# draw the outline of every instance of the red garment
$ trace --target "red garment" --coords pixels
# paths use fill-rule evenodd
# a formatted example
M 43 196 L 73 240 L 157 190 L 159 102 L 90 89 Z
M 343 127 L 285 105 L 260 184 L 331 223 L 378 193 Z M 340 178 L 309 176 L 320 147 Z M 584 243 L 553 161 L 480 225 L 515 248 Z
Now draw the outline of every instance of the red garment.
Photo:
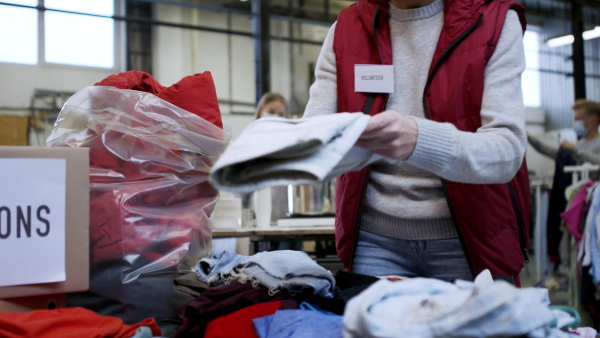
M 223 126 L 215 88 L 212 76 L 210 72 L 201 73 L 185 77 L 178 82 L 168 87 L 164 87 L 149 74 L 141 71 L 129 71 L 110 76 L 95 84 L 97 86 L 112 86 L 122 89 L 131 89 L 151 93 L 164 100 L 178 107 L 193 113 L 212 123 L 222 129 Z
M 578 243 L 580 242 L 583 236 L 581 229 L 584 228 L 580 226 L 585 220 L 585 215 L 588 204 L 586 201 L 588 190 L 594 183 L 594 182 L 590 180 L 585 182 L 581 189 L 570 204 L 568 208 L 563 212 L 560 215 L 569 230 Z
M 515 9 L 525 27 L 524 6 L 512 0 L 446 0 L 444 7 L 444 25 L 433 57 L 428 84 L 424 91 L 424 109 L 427 117 L 435 121 L 453 123 L 459 130 L 474 132 L 481 126 L 480 112 L 483 89 L 485 67 L 494 50 L 501 33 L 508 9 Z M 511 182 L 507 184 L 465 184 L 443 180 L 450 209 L 472 271 L 476 274 L 489 268 L 493 276 L 511 276 L 519 284 L 518 276 L 523 266 L 528 245 L 529 205 L 529 185 L 525 161 Z M 354 64 L 392 64 L 392 50 L 388 18 L 389 2 L 385 0 L 362 0 L 345 8 L 338 16 L 333 47 L 336 55 L 338 100 L 338 112 L 361 112 L 369 94 L 354 92 Z M 338 254 L 347 269 L 351 267 L 351 263 L 358 238 L 360 215 L 369 173 L 369 168 L 339 176 L 336 185 L 336 204 L 338 208 L 336 219 L 336 245 Z M 385 110 L 388 94 L 375 94 L 369 113 L 373 115 Z
M 126 184 L 115 184 L 113 189 L 106 189 L 106 185 L 92 190 L 91 201 L 93 215 L 90 219 L 90 253 L 92 261 L 97 262 L 115 259 L 122 259 L 125 255 L 142 253 L 148 261 L 154 261 L 162 257 L 166 254 L 194 240 L 194 233 L 202 230 L 202 224 L 208 224 L 209 220 L 201 218 L 202 213 L 180 212 L 166 208 L 161 211 L 150 212 L 148 208 L 168 207 L 170 199 L 185 199 L 187 204 L 205 205 L 208 199 L 197 193 L 193 196 L 187 197 L 182 197 L 180 192 L 174 188 L 161 186 L 162 183 L 139 181 Z M 194 189 L 203 190 L 207 189 L 214 190 L 209 186 L 199 185 Z M 94 194 L 101 191 L 100 195 Z
M 131 325 L 127 325 L 119 318 L 101 315 L 81 307 L 63 308 L 49 310 L 36 310 L 28 312 L 0 313 L 0 337 L 5 338 L 99 338 L 128 338 L 134 335 L 139 327 L 144 326 L 151 328 L 153 336 L 162 336 L 162 332 L 153 318 L 148 318 L 138 323 Z
M 255 287 L 250 283 L 243 284 L 238 282 L 234 282 L 221 286 L 207 289 L 195 299 L 189 302 L 180 309 L 180 316 L 185 319 L 184 323 L 178 328 L 175 338 L 183 338 L 204 337 L 208 323 L 218 318 L 253 305 L 269 302 L 281 301 L 282 308 L 287 309 L 297 309 L 298 305 L 286 291 L 278 292 L 273 295 L 269 295 L 268 288 L 262 285 Z
M 78 146 L 90 148 L 90 256 L 93 263 L 120 259 L 131 254 L 141 254 L 142 261 L 153 262 L 170 253 L 183 254 L 187 251 L 186 244 L 195 241 L 206 242 L 210 236 L 205 229 L 210 222 L 209 218 L 219 192 L 208 181 L 208 172 L 214 161 L 202 154 L 183 154 L 178 150 L 148 142 L 138 136 L 111 130 L 104 130 L 102 125 L 95 125 L 94 135 Z M 110 76 L 94 85 L 148 92 L 180 108 L 190 112 L 222 128 L 222 122 L 215 89 L 210 71 L 186 77 L 170 87 L 164 87 L 147 73 L 139 71 L 129 71 Z M 144 112 L 134 108 L 138 101 L 129 102 L 115 97 L 115 105 L 130 115 L 130 128 L 143 121 L 142 127 L 147 129 L 148 117 Z M 204 169 L 204 171 L 190 170 L 187 160 Z M 177 258 L 171 255 L 170 260 Z M 123 154 L 115 152 L 119 149 Z
M 283 309 L 281 301 L 273 301 L 264 303 L 256 304 L 215 319 L 209 322 L 206 328 L 204 338 L 233 338 L 244 337 L 249 338 L 258 337 L 256 333 L 252 319 L 274 314 L 278 309 Z

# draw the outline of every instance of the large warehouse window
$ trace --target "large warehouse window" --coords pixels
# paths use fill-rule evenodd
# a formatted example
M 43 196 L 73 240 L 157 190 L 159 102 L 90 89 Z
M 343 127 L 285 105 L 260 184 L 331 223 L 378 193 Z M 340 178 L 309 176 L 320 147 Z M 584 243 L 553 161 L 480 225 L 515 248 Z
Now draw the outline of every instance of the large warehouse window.
M 38 42 L 37 38 L 38 32 L 37 10 L 32 8 L 28 8 L 4 5 L 0 5 L 0 62 L 6 62 L 26 64 L 37 64 Z M 7 2 L 29 6 L 37 6 L 37 0 L 23 0 L 17 1 L 13 0 Z
M 522 75 L 522 85 L 524 101 L 525 106 L 530 107 L 541 107 L 541 94 L 539 64 L 539 50 L 540 38 L 538 33 L 534 30 L 527 30 L 524 35 L 523 41 L 524 45 L 526 62 L 526 68 Z
M 38 9 L 5 5 L 0 6 L 0 61 L 27 64 L 51 63 L 104 68 L 113 68 L 115 64 L 115 44 L 114 21 L 111 17 L 114 13 L 114 0 L 98 0 L 90 1 L 68 0 L 44 0 L 44 15 L 38 15 Z M 7 3 L 38 7 L 38 0 L 11 0 Z M 43 31 L 37 28 L 43 26 Z
M 112 68 L 114 64 L 114 23 L 111 18 L 90 16 L 50 11 L 45 11 L 45 62 L 107 68 Z M 113 5 L 113 0 L 97 0 L 91 1 L 69 0 L 45 0 L 46 8 L 108 16 L 112 16 L 114 12 Z

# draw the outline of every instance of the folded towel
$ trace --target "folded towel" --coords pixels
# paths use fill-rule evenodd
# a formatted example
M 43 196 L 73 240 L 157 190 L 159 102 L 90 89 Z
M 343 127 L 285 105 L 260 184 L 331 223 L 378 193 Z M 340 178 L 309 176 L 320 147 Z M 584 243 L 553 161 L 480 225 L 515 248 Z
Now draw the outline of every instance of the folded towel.
M 211 183 L 219 189 L 240 193 L 249 193 L 264 187 L 293 184 L 314 184 L 328 181 L 346 172 L 358 170 L 367 165 L 384 158 L 369 151 L 354 145 L 366 127 L 370 119 L 369 115 L 354 113 L 339 113 L 298 119 L 288 119 L 276 117 L 267 117 L 256 120 L 243 130 L 236 140 L 231 143 L 215 164 L 211 172 Z

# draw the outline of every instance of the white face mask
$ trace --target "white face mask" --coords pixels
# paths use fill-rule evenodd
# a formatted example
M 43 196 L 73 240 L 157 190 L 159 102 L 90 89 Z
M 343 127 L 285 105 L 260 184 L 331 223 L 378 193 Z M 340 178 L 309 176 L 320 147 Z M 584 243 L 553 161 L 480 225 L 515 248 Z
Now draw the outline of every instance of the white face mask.
M 578 137 L 584 137 L 587 135 L 588 131 L 585 127 L 583 121 L 577 120 L 573 122 L 573 128 L 575 131 Z
M 279 115 L 274 114 L 263 111 L 261 115 L 261 117 L 279 117 Z

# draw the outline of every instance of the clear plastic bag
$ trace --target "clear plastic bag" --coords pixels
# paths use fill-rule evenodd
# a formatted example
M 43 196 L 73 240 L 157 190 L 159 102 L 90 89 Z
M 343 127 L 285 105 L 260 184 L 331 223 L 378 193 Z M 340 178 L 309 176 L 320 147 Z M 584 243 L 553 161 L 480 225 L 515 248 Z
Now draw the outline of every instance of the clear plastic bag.
M 210 169 L 231 138 L 231 128 L 221 129 L 200 117 L 167 102 L 150 93 L 104 86 L 90 86 L 79 91 L 66 102 L 57 119 L 52 133 L 46 141 L 48 147 L 90 147 L 90 256 L 92 264 L 120 261 L 122 283 L 133 281 L 141 275 L 166 269 L 181 272 L 192 271 L 198 260 L 210 253 L 212 232 L 211 213 L 218 198 L 218 191 L 208 181 Z

